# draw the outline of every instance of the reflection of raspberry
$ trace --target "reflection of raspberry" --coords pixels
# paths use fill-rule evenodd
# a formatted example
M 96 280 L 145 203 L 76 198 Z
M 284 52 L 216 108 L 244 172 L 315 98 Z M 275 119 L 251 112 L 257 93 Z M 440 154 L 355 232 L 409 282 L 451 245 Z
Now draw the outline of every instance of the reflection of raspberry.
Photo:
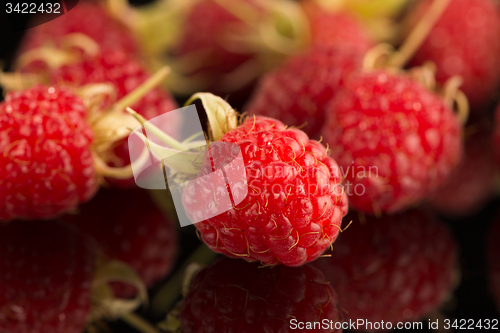
M 58 18 L 28 30 L 21 45 L 21 52 L 36 48 L 48 43 L 54 43 L 58 44 L 64 36 L 73 33 L 83 33 L 98 43 L 101 48 L 107 50 L 120 49 L 133 54 L 137 53 L 137 45 L 128 29 L 121 25 L 110 17 L 103 6 L 83 1 L 80 1 L 77 6 L 65 14 Z
M 500 314 L 500 262 L 498 259 L 500 255 L 500 219 L 497 219 L 493 224 L 488 235 L 487 248 L 488 275 L 489 285 L 496 303 L 497 309 Z
M 323 258 L 313 264 L 321 268 L 339 294 L 339 303 L 347 312 L 346 316 L 353 321 L 360 319 L 373 322 L 389 322 L 394 324 L 399 321 L 416 321 L 440 306 L 454 285 L 457 261 L 457 250 L 456 245 L 448 229 L 433 218 L 420 211 L 412 211 L 402 214 L 378 218 L 368 216 L 365 225 L 355 221 L 335 244 L 331 258 Z
M 455 75 L 459 75 L 463 78 L 464 82 L 461 88 L 467 96 L 473 110 L 481 110 L 481 106 L 487 105 L 491 100 L 496 89 L 500 83 L 500 63 L 497 58 L 500 53 L 500 7 L 497 0 L 453 0 L 439 19 L 420 48 L 415 55 L 412 64 L 417 65 L 422 64 L 427 61 L 435 62 L 437 68 L 436 77 L 439 82 L 443 83 L 449 78 Z M 427 9 L 432 1 L 420 1 L 414 10 L 417 20 Z
M 319 133 L 325 122 L 326 109 L 328 104 L 343 84 L 346 77 L 353 71 L 361 67 L 363 56 L 362 52 L 355 50 L 346 50 L 339 48 L 329 48 L 315 47 L 304 55 L 294 57 L 284 66 L 266 75 L 262 80 L 258 89 L 246 109 L 251 114 L 263 115 L 279 119 L 288 125 L 299 126 L 305 125 L 302 129 L 312 137 L 319 138 Z
M 455 115 L 445 104 L 443 99 L 432 93 L 416 82 L 402 75 L 395 75 L 385 71 L 355 73 L 347 82 L 330 105 L 327 116 L 328 121 L 323 130 L 323 136 L 332 150 L 332 157 L 336 159 L 344 172 L 352 206 L 362 211 L 370 213 L 381 211 L 393 212 L 401 210 L 422 200 L 442 183 L 459 161 L 461 153 L 461 128 Z
M 64 220 L 76 225 L 80 230 L 96 239 L 103 250 L 106 259 L 123 261 L 136 270 L 147 287 L 151 286 L 167 275 L 175 262 L 177 250 L 177 233 L 171 221 L 167 221 L 145 192 L 141 190 L 103 190 L 98 193 L 94 199 L 80 208 L 80 213 L 75 215 L 66 215 Z M 129 287 L 125 289 L 115 289 L 119 296 L 129 296 L 135 293 L 133 288 Z
M 337 237 L 342 218 L 347 213 L 347 197 L 340 186 L 341 176 L 336 162 L 326 155 L 325 147 L 315 141 L 309 140 L 305 133 L 296 129 L 286 129 L 282 123 L 273 119 L 262 117 L 254 117 L 247 120 L 240 126 L 226 133 L 221 141 L 238 145 L 242 152 L 245 168 L 248 193 L 242 202 L 224 213 L 195 224 L 203 240 L 212 250 L 233 257 L 239 257 L 249 261 L 259 260 L 265 264 L 276 264 L 281 263 L 291 266 L 298 266 L 317 258 Z M 203 183 L 203 177 L 199 177 L 201 183 L 190 183 L 183 194 L 184 205 L 192 220 L 196 221 L 195 216 L 203 212 L 200 203 L 212 202 L 219 192 L 224 193 L 231 190 L 225 185 L 217 187 L 212 183 Z M 223 153 L 214 156 L 214 165 L 223 165 L 218 159 L 226 159 L 228 155 Z M 200 176 L 212 172 L 209 160 L 200 171 Z
M 495 176 L 496 170 L 494 161 L 490 135 L 486 132 L 479 132 L 468 138 L 465 144 L 465 154 L 458 168 L 455 169 L 445 185 L 437 190 L 437 191 L 429 200 L 432 207 L 442 214 L 453 217 L 454 216 L 469 215 L 479 211 L 488 201 L 494 195 Z
M 94 244 L 72 228 L 53 221 L 40 222 L 16 221 L 0 228 L 0 332 L 7 333 L 79 333 L 83 331 L 90 309 L 90 291 L 95 260 Z
M 257 264 L 251 264 L 226 258 L 221 258 L 210 266 L 202 271 L 194 278 L 188 293 L 183 302 L 183 307 L 180 314 L 181 325 L 184 333 L 227 332 L 339 332 L 343 329 L 291 329 L 291 320 L 295 319 L 299 322 L 320 322 L 324 321 L 342 323 L 342 313 L 337 306 L 337 297 L 333 288 L 327 283 L 321 271 L 310 265 L 294 268 L 285 267 L 259 268 Z
M 74 208 L 78 203 L 88 200 L 94 193 L 97 188 L 97 184 L 90 147 L 94 135 L 86 120 L 86 109 L 81 99 L 66 89 L 41 86 L 36 86 L 25 91 L 9 93 L 4 101 L 0 105 L 0 219 L 28 218 L 32 219 L 53 217 Z

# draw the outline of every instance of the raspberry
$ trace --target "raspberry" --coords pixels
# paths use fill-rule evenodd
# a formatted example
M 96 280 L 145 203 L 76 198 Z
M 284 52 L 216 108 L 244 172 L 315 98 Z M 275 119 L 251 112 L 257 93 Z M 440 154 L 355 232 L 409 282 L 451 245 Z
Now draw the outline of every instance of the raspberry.
M 488 235 L 487 248 L 488 279 L 490 289 L 492 292 L 496 305 L 498 311 L 500 314 L 500 263 L 498 260 L 498 256 L 500 253 L 500 244 L 498 241 L 500 238 L 500 221 L 498 218 L 491 227 Z
M 497 0 L 453 0 L 444 12 L 431 31 L 428 37 L 415 55 L 411 65 L 422 64 L 427 61 L 433 61 L 437 66 L 436 78 L 439 82 L 444 83 L 449 78 L 455 75 L 460 75 L 464 81 L 462 89 L 468 98 L 473 110 L 480 110 L 484 106 L 489 104 L 493 94 L 500 83 L 500 63 L 498 57 L 500 50 L 500 10 Z M 416 20 L 427 9 L 432 1 L 421 1 L 414 11 Z
M 250 114 L 263 115 L 276 118 L 291 126 L 300 126 L 305 125 L 303 129 L 310 137 L 319 138 L 320 131 L 326 120 L 326 110 L 329 103 L 343 84 L 347 76 L 355 70 L 360 69 L 363 59 L 363 54 L 357 50 L 353 50 L 329 47 L 314 47 L 305 54 L 293 57 L 282 67 L 266 75 L 262 79 L 258 88 L 245 110 Z
M 89 199 L 97 189 L 97 182 L 90 147 L 93 140 L 93 133 L 85 119 L 86 109 L 81 99 L 67 89 L 37 85 L 30 89 L 18 92 L 10 92 L 0 106 L 0 220 L 23 218 L 35 219 L 53 217 L 74 208 L 78 204 Z
M 231 209 L 215 217 L 203 220 L 195 225 L 205 243 L 214 251 L 232 257 L 239 257 L 249 261 L 260 261 L 266 265 L 284 264 L 288 266 L 299 266 L 320 256 L 324 251 L 337 238 L 342 218 L 347 213 L 347 197 L 340 186 L 341 176 L 336 162 L 327 156 L 325 148 L 319 142 L 310 140 L 304 132 L 296 129 L 287 129 L 284 124 L 274 119 L 262 117 L 254 117 L 246 120 L 242 125 L 227 132 L 222 138 L 222 142 L 235 144 L 240 147 L 245 167 L 248 192 L 242 201 Z M 227 185 L 214 188 L 214 184 L 202 177 L 212 172 L 212 165 L 224 165 L 230 153 L 223 149 L 219 152 L 214 148 L 211 152 L 212 159 L 205 157 L 205 163 L 199 172 L 198 182 L 190 182 L 183 194 L 183 202 L 189 217 L 195 222 L 201 220 L 196 218 L 202 213 L 200 203 L 211 202 L 218 191 L 228 191 Z M 210 145 L 216 147 L 216 143 Z
M 309 19 L 311 34 L 311 42 L 313 46 L 327 46 L 360 50 L 359 51 L 364 53 L 374 46 L 372 41 L 362 25 L 355 17 L 346 12 L 338 11 L 330 11 L 323 9 L 314 2 L 310 1 L 304 3 L 305 10 Z
M 130 32 L 123 26 L 112 18 L 106 11 L 104 7 L 98 4 L 86 2 L 80 2 L 77 6 L 65 14 L 53 20 L 28 30 L 20 48 L 20 53 L 39 47 L 48 42 L 59 44 L 62 38 L 72 33 L 83 33 L 98 43 L 103 50 L 110 50 L 119 49 L 131 54 L 138 54 L 138 47 Z
M 452 217 L 456 217 L 466 215 L 471 215 L 479 211 L 494 195 L 496 171 L 491 144 L 491 139 L 487 132 L 478 132 L 469 137 L 465 144 L 465 150 L 464 157 L 459 165 L 448 178 L 445 185 L 437 190 L 430 199 L 431 206 L 441 214 Z
M 61 85 L 78 86 L 94 83 L 112 83 L 116 89 L 118 99 L 122 98 L 137 88 L 151 76 L 139 62 L 121 50 L 110 50 L 93 57 L 87 57 L 76 63 L 65 65 L 56 69 L 48 71 L 49 81 L 53 84 Z M 167 112 L 179 108 L 169 93 L 159 88 L 155 88 L 149 92 L 140 100 L 131 106 L 148 120 Z M 113 151 L 114 155 L 108 162 L 115 167 L 123 167 L 130 164 L 130 159 L 128 151 L 128 143 L 123 139 L 121 143 L 117 143 Z M 135 185 L 133 178 L 127 180 L 107 179 L 111 184 L 120 187 L 131 187 Z M 174 136 L 179 124 L 170 117 L 171 123 L 163 128 L 170 128 L 169 134 Z M 24 71 L 37 71 L 34 67 L 27 66 Z
M 0 226 L 0 296 L 0 332 L 5 333 L 78 333 L 83 331 L 90 309 L 90 291 L 96 255 L 92 242 L 72 228 L 53 221 L 42 223 L 35 221 L 17 221 L 8 225 Z
M 335 291 L 326 281 L 321 271 L 310 265 L 294 268 L 280 266 L 272 268 L 259 268 L 257 264 L 248 264 L 242 261 L 225 258 L 221 258 L 214 263 L 196 275 L 183 302 L 183 307 L 180 313 L 180 321 L 184 333 L 227 332 L 291 332 L 293 318 L 300 322 L 319 322 L 326 321 L 334 327 L 330 329 L 323 329 L 316 327 L 312 329 L 298 329 L 297 332 L 341 332 L 342 328 L 336 330 L 334 325 L 342 322 L 342 313 L 337 305 L 337 299 Z
M 460 160 L 461 154 L 461 128 L 457 118 L 440 97 L 431 92 L 418 83 L 405 76 L 392 74 L 386 71 L 361 72 L 352 76 L 330 105 L 327 115 L 327 121 L 322 134 L 332 150 L 332 156 L 339 164 L 342 169 L 347 185 L 346 189 L 353 207 L 366 213 L 395 212 L 404 209 L 424 199 L 443 182 Z
M 119 260 L 126 263 L 136 270 L 147 287 L 151 287 L 169 273 L 175 262 L 177 251 L 177 233 L 171 221 L 165 220 L 162 214 L 149 198 L 147 193 L 141 190 L 106 190 L 102 189 L 91 202 L 82 206 L 79 214 L 65 216 L 64 220 L 75 225 L 84 233 L 94 238 L 103 250 L 104 257 L 110 260 Z M 115 295 L 122 297 L 134 295 L 134 288 L 121 285 L 114 288 Z
M 431 216 L 419 210 L 413 210 L 402 214 L 378 218 L 367 216 L 365 223 L 354 222 L 336 243 L 331 258 L 322 258 L 312 264 L 321 269 L 339 295 L 339 303 L 346 311 L 346 317 L 353 321 L 360 319 L 374 323 L 383 321 L 394 325 L 398 322 L 417 321 L 430 312 L 439 308 L 454 286 L 457 270 L 457 246 L 448 229 Z M 365 326 L 360 330 L 372 332 L 377 330 Z

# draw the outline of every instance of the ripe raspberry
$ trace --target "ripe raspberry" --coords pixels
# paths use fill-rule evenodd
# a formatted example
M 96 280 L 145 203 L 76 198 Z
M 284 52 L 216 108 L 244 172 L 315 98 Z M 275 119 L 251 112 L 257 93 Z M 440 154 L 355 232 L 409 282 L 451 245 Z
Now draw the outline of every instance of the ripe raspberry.
M 331 258 L 323 258 L 317 261 L 313 265 L 320 267 L 339 295 L 339 303 L 346 311 L 346 317 L 353 321 L 361 318 L 366 321 L 392 323 L 394 329 L 397 322 L 418 321 L 424 316 L 440 307 L 442 303 L 455 286 L 457 269 L 457 247 L 448 229 L 432 217 L 421 211 L 416 210 L 397 215 L 385 216 L 380 219 L 368 216 L 365 224 L 354 222 L 336 243 Z M 377 330 L 366 326 L 360 330 L 372 332 Z M 355 220 L 355 216 L 347 215 Z
M 74 208 L 78 204 L 89 199 L 97 189 L 97 184 L 90 147 L 93 140 L 93 133 L 85 119 L 86 109 L 81 99 L 67 89 L 38 85 L 28 90 L 9 93 L 0 106 L 0 220 L 23 218 L 35 219 L 53 217 Z
M 177 233 L 171 221 L 166 220 L 158 209 L 153 203 L 146 192 L 141 190 L 106 190 L 102 189 L 91 202 L 82 206 L 79 215 L 65 215 L 64 220 L 75 225 L 84 233 L 94 238 L 103 250 L 104 257 L 109 260 L 119 260 L 128 264 L 138 273 L 147 287 L 151 287 L 169 273 L 175 262 L 177 251 Z M 120 297 L 130 296 L 136 293 L 131 286 L 121 285 L 114 288 L 115 294 Z
M 314 138 L 319 138 L 320 131 L 324 124 L 327 106 L 340 88 L 349 74 L 360 68 L 363 60 L 363 54 L 356 50 L 352 50 L 328 47 L 316 47 L 304 54 L 292 58 L 282 67 L 268 74 L 262 78 L 260 85 L 246 109 L 249 114 L 263 115 L 276 118 L 291 126 L 301 126 L 306 124 L 303 129 L 308 135 Z
M 49 42 L 59 44 L 62 38 L 72 33 L 83 33 L 98 43 L 102 50 L 110 50 L 119 49 L 131 54 L 138 54 L 138 47 L 130 32 L 123 26 L 109 15 L 103 6 L 99 4 L 82 1 L 70 11 L 54 20 L 48 22 L 28 30 L 20 48 L 20 53 L 39 47 Z
M 346 189 L 353 207 L 366 213 L 395 212 L 404 209 L 424 199 L 443 182 L 460 160 L 461 154 L 461 128 L 457 118 L 440 97 L 432 93 L 418 83 L 403 75 L 395 75 L 385 71 L 361 72 L 352 76 L 330 105 L 327 115 L 327 121 L 322 134 L 332 150 L 332 157 L 337 160 L 343 171 L 347 185 Z
M 436 79 L 443 84 L 447 79 L 455 75 L 460 75 L 464 80 L 462 89 L 468 98 L 473 110 L 480 110 L 482 106 L 489 104 L 496 89 L 500 83 L 500 64 L 498 57 L 500 50 L 500 10 L 498 2 L 494 0 L 453 0 L 437 22 L 426 40 L 415 55 L 411 65 L 418 65 L 428 61 L 433 61 L 437 66 Z M 432 1 L 421 1 L 414 11 L 417 20 L 426 10 Z
M 148 79 L 150 75 L 139 62 L 135 60 L 124 52 L 120 50 L 110 50 L 93 57 L 88 57 L 77 63 L 66 65 L 54 70 L 48 71 L 49 80 L 52 84 L 76 86 L 80 86 L 93 83 L 112 83 L 117 91 L 117 99 L 122 98 L 137 88 Z M 172 110 L 177 109 L 178 106 L 169 93 L 159 88 L 155 88 L 148 93 L 140 100 L 132 105 L 131 107 L 136 110 L 148 120 Z M 122 143 L 117 143 L 113 151 L 114 155 L 108 161 L 111 166 L 118 167 L 123 167 L 130 164 L 130 160 L 127 140 L 122 140 Z M 127 180 L 107 179 L 107 181 L 116 186 L 123 187 L 131 187 L 135 185 L 133 178 Z M 174 136 L 179 124 L 170 117 L 171 124 L 163 127 L 170 129 L 169 134 Z
M 227 132 L 220 141 L 240 146 L 245 168 L 248 193 L 241 202 L 229 210 L 221 214 L 195 224 L 204 242 L 214 251 L 232 257 L 240 257 L 248 261 L 260 261 L 264 264 L 271 265 L 282 263 L 288 266 L 299 266 L 320 256 L 324 251 L 337 238 L 342 218 L 347 213 L 347 197 L 339 185 L 341 178 L 339 168 L 335 161 L 327 156 L 325 149 L 319 142 L 310 140 L 304 132 L 296 129 L 287 129 L 284 124 L 274 119 L 262 117 L 254 117 L 248 119 L 240 126 Z M 183 194 L 183 202 L 189 217 L 194 221 L 200 220 L 198 216 L 203 213 L 200 203 L 212 202 L 214 195 L 220 191 L 229 191 L 226 185 L 215 188 L 207 177 L 200 177 L 198 182 L 190 182 Z M 230 153 L 226 151 L 216 152 L 215 147 L 211 153 L 213 160 L 205 156 L 205 164 L 199 171 L 200 176 L 212 173 L 212 165 L 224 165 Z
M 337 297 L 335 291 L 325 279 L 321 271 L 310 265 L 294 268 L 280 266 L 272 268 L 259 268 L 257 264 L 249 264 L 242 261 L 225 258 L 221 258 L 214 263 L 196 275 L 183 302 L 183 307 L 180 313 L 180 322 L 184 333 L 227 332 L 291 332 L 292 319 L 298 322 L 321 322 L 325 320 L 332 323 L 333 329 L 323 329 L 316 327 L 312 329 L 298 329 L 297 332 L 341 332 L 343 329 L 335 329 L 335 323 L 341 323 L 343 315 L 337 305 Z
M 353 16 L 346 12 L 338 11 L 329 11 L 320 7 L 313 1 L 306 1 L 304 5 L 309 21 L 311 33 L 311 42 L 313 46 L 327 46 L 352 49 L 358 50 L 365 54 L 374 44 L 368 35 L 361 23 Z
M 500 313 L 500 263 L 498 257 L 500 254 L 500 242 L 498 241 L 500 238 L 500 219 L 497 219 L 493 224 L 488 235 L 488 239 L 487 244 L 488 247 L 487 252 L 488 274 L 489 286 L 495 300 L 498 312 Z
M 54 221 L 42 223 L 34 221 L 18 221 L 0 227 L 0 305 L 0 332 L 5 333 L 79 333 L 83 331 L 90 309 L 90 291 L 94 266 L 96 258 L 94 244 L 74 229 Z
M 490 135 L 486 132 L 478 132 L 469 137 L 465 144 L 465 150 L 464 157 L 459 165 L 448 178 L 445 185 L 437 190 L 430 199 L 430 205 L 440 213 L 447 216 L 456 217 L 466 215 L 470 215 L 479 211 L 494 195 L 496 170 L 494 161 Z
M 194 55 L 202 61 L 196 65 L 197 69 L 189 74 L 202 74 L 207 81 L 207 86 L 206 91 L 210 91 L 216 94 L 224 94 L 234 87 L 229 87 L 222 85 L 221 77 L 231 73 L 247 62 L 255 57 L 255 53 L 237 52 L 231 51 L 228 47 L 228 32 L 237 29 L 248 28 L 246 24 L 216 1 L 212 0 L 202 0 L 197 3 L 191 8 L 184 21 L 184 25 L 179 28 L 182 32 L 179 43 L 175 48 L 173 52 L 177 58 L 182 59 Z M 235 3 L 242 2 L 253 7 L 257 10 L 256 4 L 254 0 L 240 0 L 236 1 L 229 1 Z M 241 45 L 239 49 L 241 52 Z

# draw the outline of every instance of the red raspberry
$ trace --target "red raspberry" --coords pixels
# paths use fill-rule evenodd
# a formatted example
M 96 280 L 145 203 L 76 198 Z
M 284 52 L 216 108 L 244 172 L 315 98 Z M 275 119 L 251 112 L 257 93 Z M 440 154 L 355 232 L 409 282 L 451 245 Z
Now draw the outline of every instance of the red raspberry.
M 8 225 L 0 226 L 0 296 L 0 332 L 5 333 L 79 333 L 83 331 L 90 309 L 90 291 L 95 261 L 95 249 L 92 242 L 72 228 L 53 221 L 42 223 L 34 221 L 17 221 Z
M 492 291 L 494 299 L 495 300 L 498 312 L 500 313 L 500 261 L 497 259 L 500 254 L 500 242 L 498 241 L 500 238 L 500 219 L 497 219 L 493 224 L 488 235 L 487 248 L 488 277 L 491 292 Z
M 346 12 L 338 11 L 329 11 L 320 7 L 314 1 L 304 2 L 305 10 L 309 19 L 311 34 L 311 42 L 313 46 L 329 46 L 342 48 L 355 49 L 365 54 L 374 44 L 368 35 L 361 23 L 353 16 Z
M 42 86 L 38 85 L 30 89 L 18 92 L 10 92 L 0 107 L 0 220 L 23 218 L 35 219 L 52 217 L 72 209 L 81 202 L 88 200 L 96 192 L 97 184 L 90 147 L 93 140 L 93 133 L 85 119 L 87 111 L 81 99 L 67 89 Z
M 242 261 L 225 258 L 221 258 L 214 263 L 196 275 L 183 302 L 183 307 L 180 313 L 180 321 L 184 333 L 227 332 L 341 332 L 343 329 L 335 329 L 335 322 L 338 326 L 342 321 L 342 313 L 337 305 L 337 297 L 335 291 L 325 279 L 321 271 L 310 265 L 294 268 L 280 266 L 272 268 L 259 268 L 257 264 L 249 264 Z M 334 327 L 330 329 L 291 329 L 294 318 L 297 322 L 319 322 L 326 321 Z
M 361 319 L 375 323 L 383 321 L 394 325 L 398 322 L 417 321 L 430 312 L 439 308 L 454 286 L 457 272 L 457 246 L 448 229 L 432 217 L 421 211 L 415 210 L 402 214 L 377 218 L 368 216 L 365 223 L 354 222 L 335 244 L 332 257 L 318 260 L 313 265 L 320 267 L 339 295 L 339 303 L 346 311 L 346 317 L 353 321 Z M 360 330 L 372 332 L 379 330 L 364 326 Z
M 460 160 L 461 154 L 461 128 L 457 118 L 440 97 L 431 92 L 418 83 L 403 75 L 395 75 L 385 71 L 361 72 L 352 76 L 330 105 L 323 135 L 332 150 L 332 157 L 338 161 L 346 180 L 348 194 L 353 207 L 366 213 L 391 212 L 402 210 L 424 199 L 443 182 Z
M 415 55 L 411 65 L 418 65 L 428 61 L 433 61 L 437 66 L 436 79 L 443 84 L 447 79 L 455 75 L 460 75 L 465 81 L 461 88 L 468 98 L 473 110 L 479 110 L 482 106 L 489 104 L 493 94 L 500 83 L 500 63 L 497 58 L 500 53 L 500 8 L 497 0 L 453 0 L 444 12 L 431 31 L 428 37 Z M 432 1 L 421 1 L 414 11 L 416 20 L 426 11 Z
M 316 47 L 304 54 L 292 58 L 282 67 L 268 74 L 262 78 L 260 85 L 246 109 L 251 114 L 263 115 L 279 119 L 288 125 L 297 126 L 305 125 L 303 130 L 312 137 L 319 138 L 320 131 L 324 124 L 327 106 L 340 88 L 349 74 L 360 68 L 363 60 L 363 54 L 356 50 L 352 50 L 328 47 Z
M 107 50 L 120 49 L 132 54 L 138 54 L 138 47 L 130 32 L 123 26 L 109 15 L 103 6 L 98 4 L 81 1 L 72 10 L 54 20 L 48 22 L 28 30 L 20 48 L 22 53 L 38 47 L 49 42 L 60 44 L 61 39 L 71 33 L 83 33 L 98 43 L 102 50 Z
M 491 143 L 491 136 L 484 132 L 478 132 L 469 137 L 465 144 L 465 150 L 464 157 L 458 167 L 447 180 L 446 184 L 438 190 L 430 199 L 431 206 L 440 213 L 447 216 L 454 217 L 473 214 L 479 211 L 494 195 L 496 171 Z
M 90 57 L 77 63 L 63 66 L 55 70 L 49 72 L 51 82 L 55 84 L 64 85 L 80 86 L 93 83 L 112 83 L 117 91 L 117 98 L 120 99 L 137 88 L 151 76 L 149 74 L 140 63 L 122 51 L 118 50 L 110 50 L 100 54 L 95 57 Z M 131 106 L 134 109 L 148 120 L 178 108 L 178 106 L 169 93 L 159 88 L 155 88 L 145 95 L 142 99 Z M 117 144 L 114 150 L 114 155 L 110 162 L 111 166 L 122 167 L 130 164 L 128 145 L 127 141 L 123 140 L 121 144 Z M 135 184 L 133 179 L 125 180 L 108 179 L 109 182 L 116 186 L 125 187 L 133 187 Z M 179 124 L 171 119 L 171 124 L 163 128 L 170 128 L 169 135 L 174 136 Z
M 247 28 L 246 24 L 216 1 L 212 0 L 202 0 L 197 3 L 191 8 L 184 21 L 184 25 L 179 28 L 182 32 L 179 44 L 175 47 L 174 52 L 175 56 L 181 59 L 191 56 L 201 57 L 201 63 L 196 65 L 197 69 L 189 74 L 202 74 L 207 82 L 207 87 L 205 90 L 210 91 L 216 94 L 224 94 L 234 87 L 221 86 L 222 82 L 221 78 L 228 74 L 232 73 L 241 66 L 256 56 L 255 52 L 234 52 L 227 47 L 229 43 L 228 32 L 236 29 Z M 258 10 L 254 0 L 238 0 L 229 2 L 236 6 L 238 2 L 242 2 L 253 7 Z
M 147 287 L 151 287 L 169 273 L 175 262 L 177 251 L 177 233 L 171 221 L 166 220 L 162 214 L 153 203 L 146 192 L 141 190 L 106 190 L 102 189 L 91 202 L 82 206 L 80 214 L 64 216 L 64 220 L 77 226 L 81 231 L 97 240 L 103 251 L 104 257 L 109 260 L 119 260 L 128 264 L 138 273 Z M 130 296 L 135 293 L 133 288 L 122 285 L 114 290 L 118 297 Z
M 240 147 L 245 167 L 248 193 L 241 202 L 231 209 L 214 217 L 195 224 L 204 242 L 214 251 L 232 257 L 239 257 L 249 261 L 260 261 L 266 265 L 283 264 L 290 266 L 299 266 L 320 256 L 324 251 L 337 237 L 342 219 L 347 211 L 347 197 L 340 186 L 341 176 L 338 166 L 335 161 L 326 155 L 325 147 L 316 141 L 310 140 L 304 132 L 296 129 L 287 129 L 284 124 L 274 119 L 262 117 L 248 118 L 241 126 L 227 132 L 222 138 L 222 142 L 235 144 Z M 218 191 L 229 191 L 226 185 L 214 188 L 214 184 L 200 177 L 198 182 L 190 182 L 183 194 L 183 202 L 189 217 L 194 221 L 202 220 L 198 216 L 202 213 L 200 203 L 211 202 Z M 212 165 L 223 165 L 230 152 L 225 151 L 217 152 L 214 148 L 211 154 L 214 160 L 209 160 L 205 155 L 205 164 L 200 170 L 200 176 L 212 173 Z

